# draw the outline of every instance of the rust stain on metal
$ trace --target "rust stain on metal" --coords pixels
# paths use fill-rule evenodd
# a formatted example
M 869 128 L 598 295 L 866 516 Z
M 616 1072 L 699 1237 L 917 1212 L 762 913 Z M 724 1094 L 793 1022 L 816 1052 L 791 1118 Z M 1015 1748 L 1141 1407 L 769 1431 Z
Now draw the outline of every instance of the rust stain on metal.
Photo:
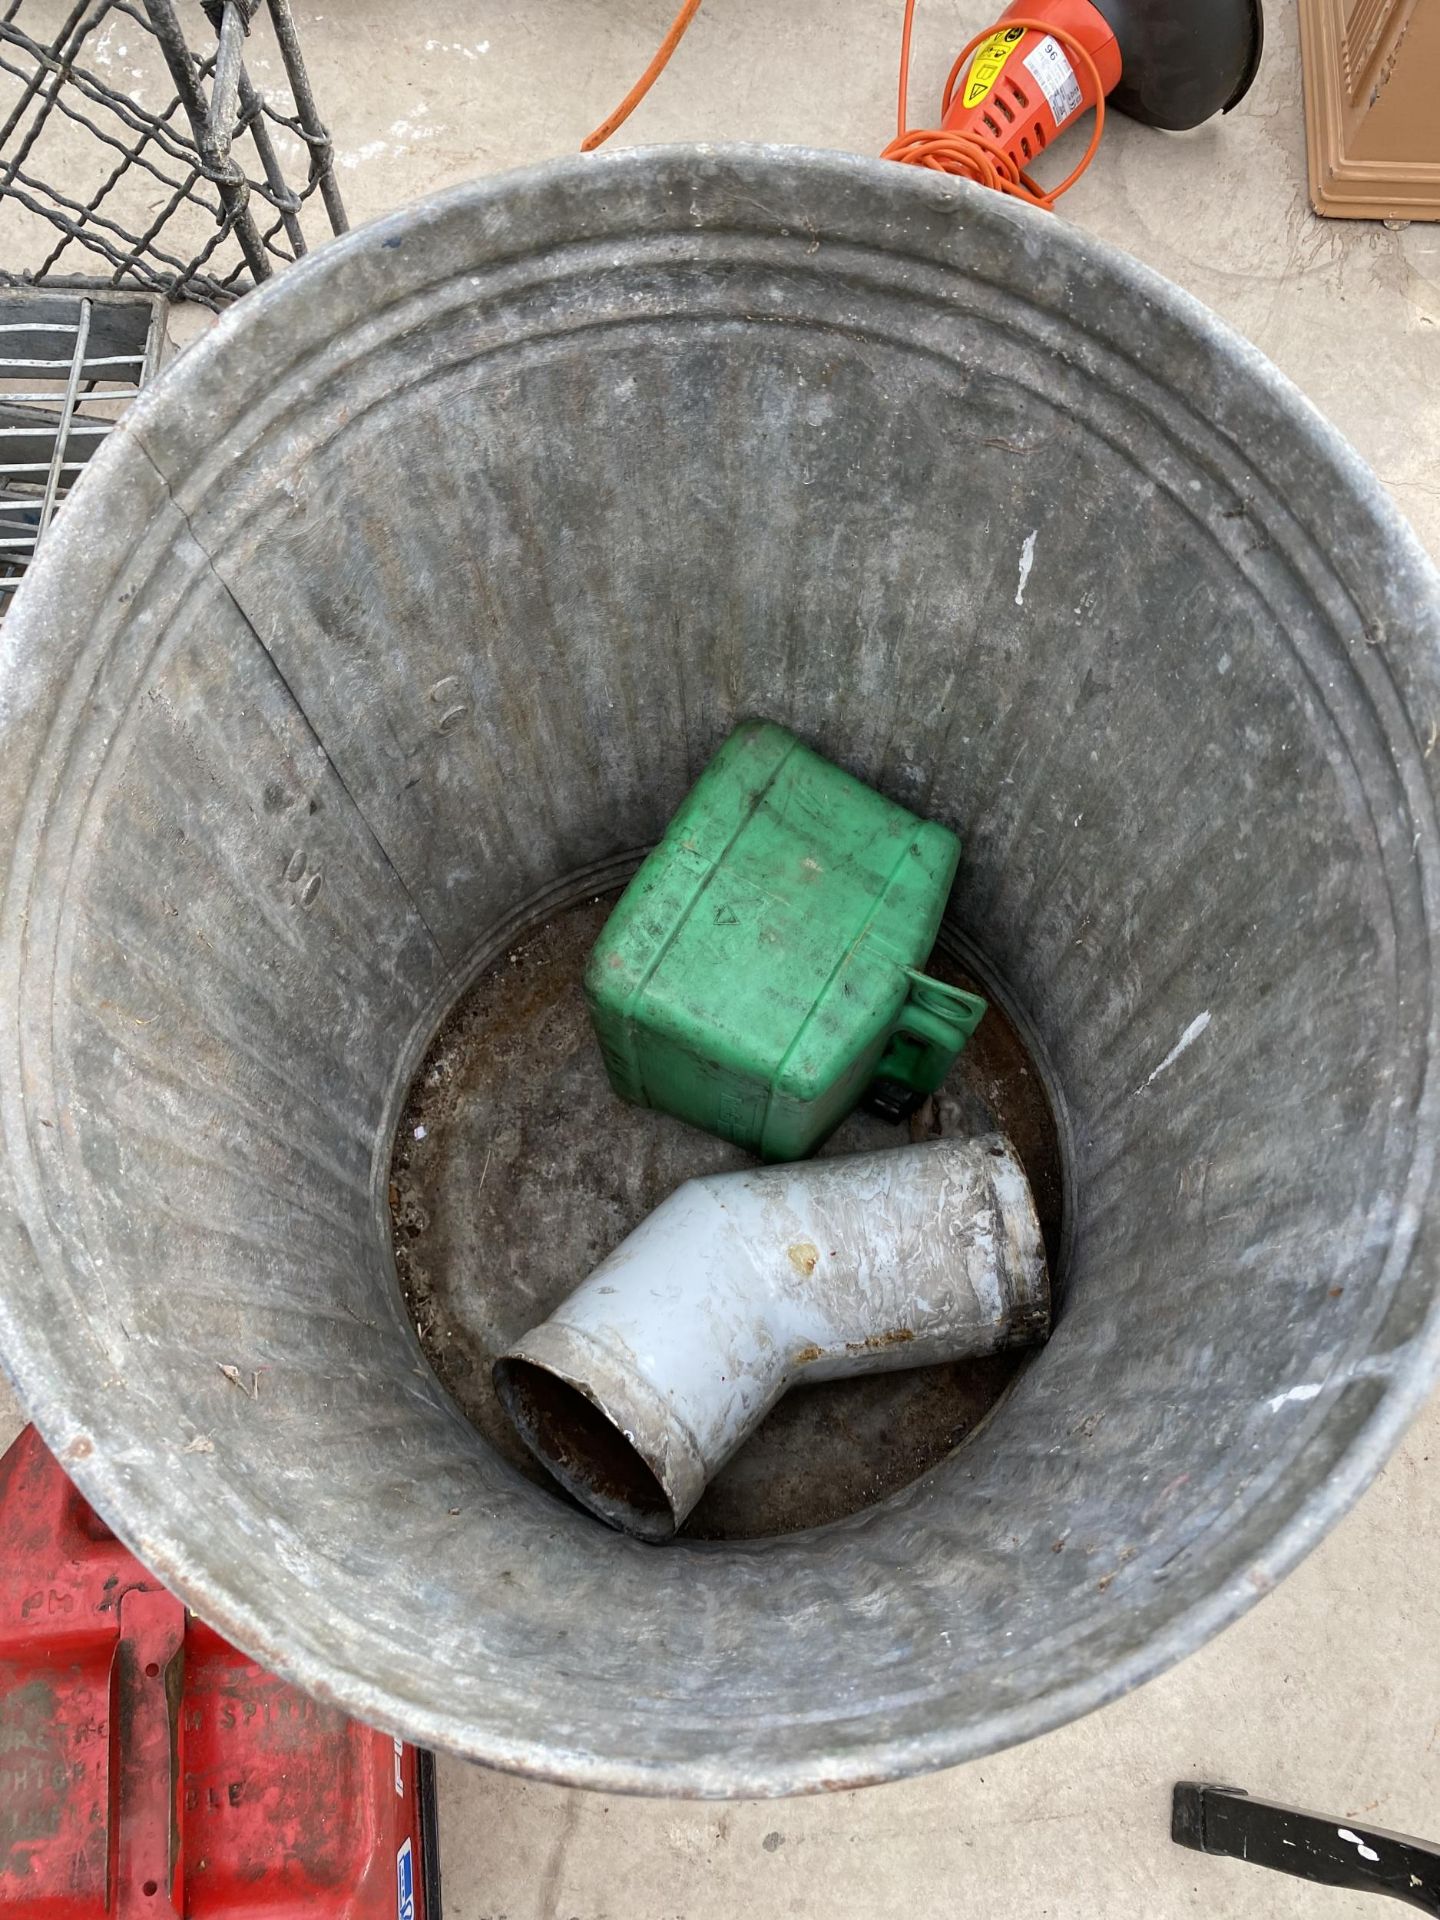
M 847 1343 L 846 1351 L 854 1353 L 882 1351 L 914 1340 L 915 1334 L 911 1329 L 899 1327 L 871 1336 L 860 1342 Z
M 788 1247 L 787 1256 L 792 1266 L 801 1274 L 807 1276 L 813 1272 L 820 1257 L 818 1248 L 809 1242 L 799 1242 Z
M 871 1787 L 887 1784 L 891 1777 L 882 1771 L 858 1776 L 850 1780 L 823 1778 L 817 1784 L 817 1791 L 827 1794 L 844 1793 L 861 1791 Z
M 811 1344 L 798 1350 L 793 1357 L 793 1365 L 802 1366 L 812 1364 L 824 1357 L 824 1351 L 820 1346 Z

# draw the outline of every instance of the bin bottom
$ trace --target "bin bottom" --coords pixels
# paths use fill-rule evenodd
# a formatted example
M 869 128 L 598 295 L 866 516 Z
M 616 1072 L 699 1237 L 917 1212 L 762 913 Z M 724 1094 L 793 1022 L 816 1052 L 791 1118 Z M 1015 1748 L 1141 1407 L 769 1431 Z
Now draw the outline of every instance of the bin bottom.
M 491 1387 L 492 1361 L 560 1302 L 654 1207 L 687 1178 L 754 1164 L 748 1154 L 671 1118 L 625 1105 L 612 1094 L 591 1029 L 581 985 L 586 960 L 619 889 L 549 914 L 515 941 L 466 993 L 443 1024 L 412 1085 L 393 1153 L 390 1194 L 398 1272 L 409 1309 L 431 1364 L 462 1410 L 490 1443 L 531 1479 L 555 1491 L 515 1434 Z M 931 1469 L 972 1431 L 1024 1363 L 1023 1355 L 1003 1356 L 813 1386 L 791 1392 L 711 1485 L 683 1529 L 688 1537 L 726 1539 L 771 1536 L 832 1521 L 878 1501 Z M 1060 1239 L 1062 1181 L 1057 1131 L 1043 1080 L 1010 1020 L 994 1004 L 934 1102 L 901 1127 L 862 1112 L 851 1116 L 822 1151 L 828 1154 L 883 1148 L 940 1131 L 965 1134 L 996 1127 L 1011 1136 L 1032 1184 L 1053 1269 Z M 928 970 L 944 981 L 985 993 L 986 985 L 963 968 L 943 934 Z

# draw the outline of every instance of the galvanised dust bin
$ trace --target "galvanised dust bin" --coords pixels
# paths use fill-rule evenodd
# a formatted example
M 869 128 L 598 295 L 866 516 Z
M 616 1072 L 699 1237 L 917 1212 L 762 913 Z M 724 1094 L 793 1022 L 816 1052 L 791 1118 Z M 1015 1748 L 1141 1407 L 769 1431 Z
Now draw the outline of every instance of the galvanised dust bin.
M 1065 223 L 957 182 L 855 157 L 760 149 L 682 149 L 567 161 L 443 194 L 326 246 L 240 305 L 133 406 L 67 506 L 0 635 L 0 1350 L 47 1442 L 140 1559 L 231 1641 L 364 1720 L 493 1764 L 618 1790 L 763 1794 L 902 1776 L 1019 1741 L 1118 1694 L 1198 1645 L 1291 1567 L 1368 1482 L 1435 1375 L 1435 971 L 1440 589 L 1373 477 L 1260 356 L 1183 294 Z M 966 844 L 947 931 L 1044 1069 L 1060 1124 L 1068 1186 L 1055 1335 L 953 1457 L 877 1506 L 785 1538 L 645 1547 L 536 1488 L 467 1425 L 425 1364 L 393 1279 L 385 1178 L 410 1072 L 458 991 L 527 926 L 626 877 L 734 723 L 765 714 Z

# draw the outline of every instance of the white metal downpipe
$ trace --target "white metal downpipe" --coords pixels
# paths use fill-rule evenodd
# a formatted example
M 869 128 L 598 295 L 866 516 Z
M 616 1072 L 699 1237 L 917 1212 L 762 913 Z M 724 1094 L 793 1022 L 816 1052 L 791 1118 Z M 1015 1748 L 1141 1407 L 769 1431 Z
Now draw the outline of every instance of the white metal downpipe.
M 1007 1140 L 992 1135 L 691 1180 L 679 1188 L 546 1320 L 495 1362 L 496 1390 L 527 1445 L 564 1487 L 600 1518 L 645 1540 L 664 1541 L 683 1523 L 708 1482 L 792 1384 L 954 1360 L 1042 1339 L 1049 1326 L 1049 1284 L 1040 1228 L 1025 1174 Z

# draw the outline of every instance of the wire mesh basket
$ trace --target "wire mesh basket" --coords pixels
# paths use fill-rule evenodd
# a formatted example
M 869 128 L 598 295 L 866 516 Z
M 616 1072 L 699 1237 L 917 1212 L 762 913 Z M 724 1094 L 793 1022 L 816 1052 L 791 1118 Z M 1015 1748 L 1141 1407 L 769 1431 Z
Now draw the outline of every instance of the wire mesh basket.
M 5 611 L 58 507 L 135 394 L 157 369 L 164 343 L 164 304 L 158 297 L 17 289 L 0 293 L 0 618 Z
M 12 266 L 23 256 L 20 279 L 52 286 L 138 288 L 219 307 L 306 251 L 310 240 L 347 227 L 329 135 L 319 118 L 289 0 L 181 0 L 186 18 L 174 0 L 4 0 L 0 16 L 0 254 Z M 250 66 L 273 77 L 257 84 Z

